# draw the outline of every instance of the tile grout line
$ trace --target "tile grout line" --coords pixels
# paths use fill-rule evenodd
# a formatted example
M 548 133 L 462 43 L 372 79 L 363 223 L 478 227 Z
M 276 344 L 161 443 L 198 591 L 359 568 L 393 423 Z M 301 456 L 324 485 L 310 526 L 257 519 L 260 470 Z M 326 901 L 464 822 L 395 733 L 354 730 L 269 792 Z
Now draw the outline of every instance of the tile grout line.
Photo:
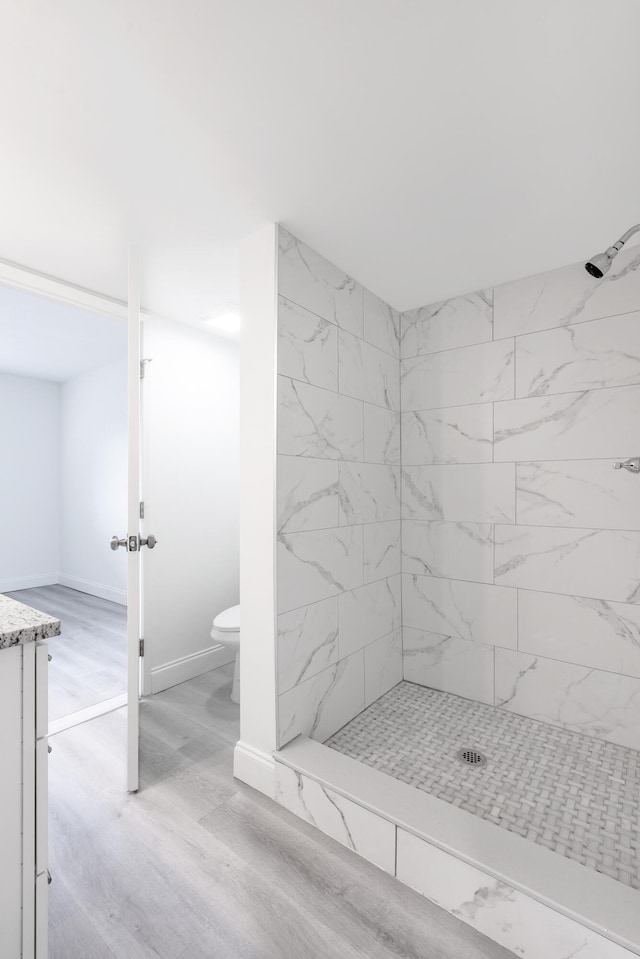
M 367 345 L 392 358 L 396 359 L 396 354 L 389 351 L 369 341 L 365 337 L 355 333 L 329 318 L 312 310 L 300 303 L 278 292 L 278 297 L 295 306 L 316 318 L 322 320 L 330 325 L 334 329 L 339 332 L 343 332 L 360 340 Z M 366 288 L 362 287 L 363 292 Z M 386 302 L 381 300 L 380 302 Z
M 489 343 L 503 343 L 507 340 L 533 336 L 565 330 L 569 328 L 582 326 L 591 323 L 601 323 L 624 316 L 629 316 L 640 312 L 639 308 L 597 317 L 549 327 L 545 327 L 538 330 L 528 331 L 511 332 L 501 336 L 496 336 L 494 328 L 491 338 L 464 344 L 459 346 L 449 347 L 440 350 L 424 351 L 420 353 L 416 353 L 403 357 L 405 361 L 466 349 L 483 346 Z
M 449 576 L 439 576 L 406 570 L 402 570 L 404 575 L 419 577 L 426 580 L 431 580 L 474 585 L 504 590 L 518 590 L 522 592 L 531 592 L 543 595 L 560 596 L 572 599 L 588 599 L 623 606 L 640 611 L 640 604 L 633 603 L 623 600 L 619 600 L 573 593 L 561 592 L 550 590 L 543 590 L 539 588 L 527 587 L 520 585 L 516 586 L 498 583 L 494 583 L 478 580 L 463 579 Z

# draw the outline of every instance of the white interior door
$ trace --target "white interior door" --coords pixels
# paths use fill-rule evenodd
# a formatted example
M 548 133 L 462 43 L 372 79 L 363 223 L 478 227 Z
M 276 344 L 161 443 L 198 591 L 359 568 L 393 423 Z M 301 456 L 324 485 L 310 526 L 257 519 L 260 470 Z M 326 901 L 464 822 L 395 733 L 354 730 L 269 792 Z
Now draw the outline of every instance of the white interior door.
M 127 582 L 127 637 L 128 659 L 127 708 L 128 733 L 127 738 L 127 786 L 129 791 L 137 791 L 139 781 L 139 713 L 140 679 L 141 600 L 140 513 L 141 467 L 141 336 L 139 266 L 135 251 L 129 250 L 128 302 L 128 463 L 127 556 L 128 567 Z

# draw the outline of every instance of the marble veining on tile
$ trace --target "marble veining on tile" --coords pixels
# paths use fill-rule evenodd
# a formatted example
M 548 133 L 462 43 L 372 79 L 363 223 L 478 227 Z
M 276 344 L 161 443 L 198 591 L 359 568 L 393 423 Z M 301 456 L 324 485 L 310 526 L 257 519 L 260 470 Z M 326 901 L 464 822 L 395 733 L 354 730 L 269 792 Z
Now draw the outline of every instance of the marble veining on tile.
M 346 274 L 280 226 L 278 232 L 279 253 L 278 258 L 278 293 L 292 302 L 358 336 L 363 336 L 363 288 Z
M 278 452 L 283 454 L 340 459 L 363 460 L 363 420 L 362 405 L 359 401 L 307 384 L 279 376 L 278 381 Z
M 390 873 L 395 872 L 395 828 L 393 824 L 288 766 L 275 762 L 275 800 L 296 815 L 319 828 L 324 833 Z
M 616 317 L 607 318 L 516 338 L 516 397 L 539 396 L 548 394 L 640 384 L 640 311 Z
M 0 594 L 0 650 L 18 645 L 44 640 L 60 635 L 61 629 L 61 621 L 6 596 Z
M 494 449 L 496 461 L 517 461 L 580 458 L 625 458 L 636 453 L 633 437 L 640 414 L 640 387 L 629 386 L 522 399 L 496 403 L 494 409 L 495 424 Z
M 396 575 L 385 580 L 371 583 L 350 591 L 343 592 L 338 598 L 339 628 L 339 651 L 342 658 L 401 627 L 401 589 L 400 576 Z
M 403 681 L 328 739 L 327 745 L 383 772 L 595 870 L 635 888 L 640 888 L 640 752 L 550 725 L 497 708 Z M 456 760 L 457 751 L 466 747 L 478 749 L 489 759 L 485 766 L 471 767 Z
M 514 340 L 502 340 L 404 359 L 401 364 L 402 412 L 413 411 L 506 400 L 514 397 Z
M 515 467 L 509 463 L 495 464 L 424 466 L 404 466 L 402 470 L 402 514 L 404 519 L 443 520 L 467 522 L 490 522 L 515 523 Z
M 369 705 L 401 681 L 403 677 L 402 629 L 398 629 L 393 632 L 367 645 L 364 650 L 365 666 L 365 706 Z
M 401 572 L 401 521 L 397 521 L 368 524 L 363 527 L 364 575 L 364 582 L 372 582 Z
M 277 655 L 279 686 L 279 691 L 283 692 L 311 677 L 336 662 L 338 658 L 338 600 L 336 596 L 278 615 L 277 642 Z
M 401 316 L 402 343 L 402 358 L 487 342 L 492 339 L 493 329 L 493 291 L 489 289 L 461 296 L 408 311 Z
M 495 525 L 495 584 L 629 603 L 640 603 L 640 532 L 575 528 Z
M 364 328 L 363 337 L 366 341 L 390 354 L 395 357 L 399 357 L 400 347 L 400 317 L 397 311 L 366 289 L 364 289 Z
M 517 463 L 516 470 L 517 517 L 520 524 L 531 525 L 562 526 L 630 530 L 640 530 L 640 483 L 637 476 L 622 470 L 613 470 L 613 460 L 592 459 Z
M 512 588 L 403 573 L 403 625 L 436 633 L 456 636 L 463 639 L 480 643 L 515 648 L 517 641 L 517 591 Z
M 572 663 L 640 678 L 640 605 L 622 603 L 590 598 L 523 590 L 518 592 L 518 647 L 520 651 L 558 660 L 565 659 Z
M 636 748 L 640 745 L 640 679 L 532 655 L 515 650 L 495 649 L 495 704 L 520 714 L 627 747 Z
M 278 580 L 278 611 L 282 612 L 293 609 L 362 585 L 363 581 L 363 539 L 361 526 L 345 526 L 335 529 L 327 529 L 278 534 L 277 541 Z
M 279 695 L 278 710 L 279 746 L 283 746 L 298 735 L 304 735 L 322 741 L 364 709 L 364 651 L 361 649 Z
M 454 636 L 438 634 L 405 626 L 403 630 L 403 675 L 406 680 L 488 704 L 493 705 L 495 696 L 494 683 L 494 648 Z
M 338 342 L 339 391 L 342 394 L 395 411 L 400 411 L 400 401 L 399 366 L 397 359 L 374 346 L 344 331 L 340 331 Z
M 336 391 L 338 380 L 338 337 L 336 325 L 279 296 L 278 301 L 278 373 L 305 382 L 331 390 Z
M 494 289 L 494 335 L 496 339 L 559 327 L 637 310 L 640 299 L 640 254 L 637 247 L 628 247 L 619 254 L 610 272 L 600 280 L 594 280 L 584 269 L 584 263 L 579 263 L 505 284 Z
M 376 464 L 340 462 L 339 467 L 339 502 L 340 524 L 344 525 L 388 521 L 400 518 L 400 467 Z
M 339 508 L 338 491 L 339 466 L 338 461 L 297 456 L 288 456 L 278 455 L 277 487 L 277 532 L 293 532 L 308 529 L 331 528 L 339 525 Z
M 518 889 L 398 827 L 396 871 L 398 878 L 459 919 L 503 946 L 520 959 L 634 959 L 632 953 L 623 946 Z
M 400 465 L 401 435 L 400 413 L 379 407 L 368 403 L 364 403 L 364 461 L 368 463 L 386 463 L 394 465 Z
M 475 523 L 403 520 L 402 532 L 403 572 L 492 584 L 494 576 L 493 528 L 491 524 Z
M 408 412 L 402 412 L 402 452 L 403 466 L 419 465 L 492 462 L 493 453 L 493 408 L 491 404 L 478 404 L 451 408 Z

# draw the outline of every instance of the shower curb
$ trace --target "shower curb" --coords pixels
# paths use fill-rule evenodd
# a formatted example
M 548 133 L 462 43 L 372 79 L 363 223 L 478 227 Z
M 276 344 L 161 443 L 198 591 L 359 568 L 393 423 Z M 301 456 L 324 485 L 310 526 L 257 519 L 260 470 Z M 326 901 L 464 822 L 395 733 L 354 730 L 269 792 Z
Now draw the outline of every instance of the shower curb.
M 581 959 L 629 959 L 640 954 L 640 913 L 638 892 L 625 885 L 380 772 L 315 741 L 300 737 L 275 753 L 275 800 L 326 834 L 354 850 L 490 938 L 527 959 L 563 959 L 579 948 Z

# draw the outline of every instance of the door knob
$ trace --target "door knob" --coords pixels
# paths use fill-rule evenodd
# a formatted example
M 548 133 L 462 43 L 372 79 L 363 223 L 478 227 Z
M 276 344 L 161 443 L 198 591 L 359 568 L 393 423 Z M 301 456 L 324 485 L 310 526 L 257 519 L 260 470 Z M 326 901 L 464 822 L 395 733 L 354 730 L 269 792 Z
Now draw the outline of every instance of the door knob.
M 150 534 L 145 538 L 140 538 L 140 546 L 146 546 L 150 549 L 153 549 L 157 543 L 157 540 L 155 536 Z
M 613 464 L 614 469 L 624 469 L 633 473 L 640 473 L 640 457 L 634 457 L 622 462 L 618 461 Z
M 115 534 L 110 541 L 110 548 L 115 551 L 120 547 L 127 547 L 127 538 L 120 539 Z

